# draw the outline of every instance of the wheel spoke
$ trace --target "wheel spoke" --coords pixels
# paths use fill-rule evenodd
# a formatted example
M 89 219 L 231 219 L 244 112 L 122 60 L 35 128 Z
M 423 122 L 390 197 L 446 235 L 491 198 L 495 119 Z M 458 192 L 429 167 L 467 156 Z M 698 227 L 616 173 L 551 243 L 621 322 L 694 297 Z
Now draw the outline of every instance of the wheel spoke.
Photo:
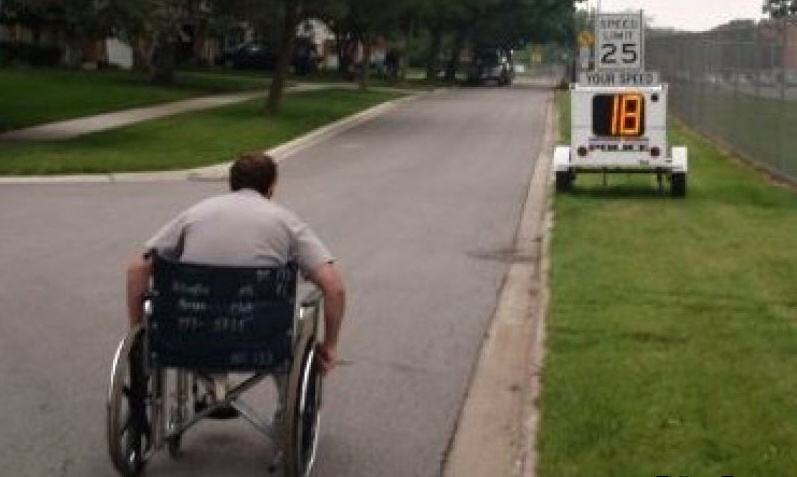
M 128 431 L 132 426 L 133 421 L 132 417 L 133 416 L 128 413 L 128 415 L 123 426 L 120 429 L 120 435 Z

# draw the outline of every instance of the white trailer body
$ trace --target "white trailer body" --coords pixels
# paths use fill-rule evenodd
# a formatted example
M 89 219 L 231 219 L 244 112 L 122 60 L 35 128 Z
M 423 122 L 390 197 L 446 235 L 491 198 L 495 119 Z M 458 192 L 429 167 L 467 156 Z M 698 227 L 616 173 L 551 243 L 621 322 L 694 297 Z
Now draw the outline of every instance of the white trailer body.
M 571 91 L 571 144 L 568 148 L 567 162 L 561 156 L 555 165 L 557 171 L 588 172 L 655 172 L 659 170 L 669 172 L 687 172 L 687 164 L 685 158 L 669 154 L 667 140 L 667 85 L 631 88 L 621 87 L 595 87 L 575 85 Z M 623 109 L 623 105 L 636 104 L 637 109 Z

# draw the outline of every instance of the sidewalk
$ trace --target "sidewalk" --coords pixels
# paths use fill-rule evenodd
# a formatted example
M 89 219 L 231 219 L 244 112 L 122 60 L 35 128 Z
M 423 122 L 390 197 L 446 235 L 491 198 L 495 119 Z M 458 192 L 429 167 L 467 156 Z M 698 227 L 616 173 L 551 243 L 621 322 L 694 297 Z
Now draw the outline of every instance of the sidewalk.
M 142 122 L 187 112 L 209 109 L 243 102 L 266 96 L 266 91 L 256 91 L 201 97 L 152 106 L 130 109 L 69 120 L 54 122 L 28 128 L 10 131 L 0 135 L 0 141 L 56 141 L 72 139 L 79 136 L 127 126 Z M 339 88 L 353 87 L 348 84 L 324 83 L 304 83 L 286 88 L 286 92 L 291 93 L 324 89 L 335 87 Z

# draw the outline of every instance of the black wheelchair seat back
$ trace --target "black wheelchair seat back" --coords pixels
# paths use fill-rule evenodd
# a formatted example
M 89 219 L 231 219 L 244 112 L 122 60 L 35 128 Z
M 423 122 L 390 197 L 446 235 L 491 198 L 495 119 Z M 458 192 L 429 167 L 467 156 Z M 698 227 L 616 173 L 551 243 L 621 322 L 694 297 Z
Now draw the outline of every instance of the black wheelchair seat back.
M 297 280 L 297 266 L 292 263 L 284 267 L 267 268 L 255 267 L 226 267 L 174 262 L 155 255 L 151 313 L 148 325 L 149 361 L 156 366 L 189 368 L 223 372 L 243 372 L 254 371 L 287 372 L 292 352 Z

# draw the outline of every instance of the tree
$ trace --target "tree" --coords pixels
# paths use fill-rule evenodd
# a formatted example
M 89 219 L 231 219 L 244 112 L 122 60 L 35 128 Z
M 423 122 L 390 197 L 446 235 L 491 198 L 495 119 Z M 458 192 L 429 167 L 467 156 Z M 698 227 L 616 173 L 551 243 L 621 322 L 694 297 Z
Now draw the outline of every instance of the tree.
M 138 0 L 134 2 L 127 0 L 106 0 L 101 10 L 110 30 L 115 34 L 128 42 L 133 50 L 134 68 L 148 71 L 153 82 L 171 84 L 174 79 L 176 41 L 187 10 L 190 6 L 190 0 Z
M 500 0 L 487 8 L 483 15 L 483 20 L 477 23 L 474 33 L 477 44 L 502 48 L 506 50 L 521 47 L 530 42 L 566 41 L 572 35 L 575 10 L 574 1 L 545 0 Z
M 401 37 L 401 53 L 399 57 L 399 68 L 398 77 L 403 80 L 406 79 L 406 75 L 409 65 L 409 57 L 413 50 L 413 42 L 419 28 L 422 23 L 425 13 L 429 6 L 429 0 L 404 0 L 398 19 L 398 30 Z
M 429 0 L 425 10 L 424 23 L 430 34 L 429 46 L 426 63 L 426 79 L 433 79 L 437 77 L 440 70 L 440 59 L 447 33 L 458 26 L 464 26 L 468 21 L 476 18 L 475 11 L 468 8 L 468 6 L 476 7 L 481 3 L 488 2 L 492 0 Z
M 146 18 L 145 28 L 149 36 L 150 45 L 149 58 L 149 66 L 152 82 L 163 84 L 170 84 L 174 82 L 174 75 L 176 63 L 176 42 L 186 18 L 190 0 L 149 0 L 151 8 Z
M 473 38 L 476 33 L 478 24 L 485 20 L 484 15 L 493 4 L 495 0 L 491 1 L 475 0 L 459 0 L 458 4 L 450 11 L 450 23 L 453 30 L 451 47 L 449 51 L 449 56 L 445 68 L 445 79 L 451 82 L 455 81 L 457 72 L 459 68 L 461 55 L 465 48 L 470 44 L 479 43 Z
M 266 110 L 271 113 L 277 113 L 281 107 L 286 80 L 291 66 L 298 27 L 302 20 L 310 16 L 325 18 L 338 8 L 342 0 L 205 0 L 205 4 L 209 6 L 214 24 L 227 25 L 245 21 L 253 28 L 260 37 L 268 37 L 277 44 L 277 59 L 266 101 Z
M 783 18 L 793 16 L 797 16 L 797 0 L 765 0 L 763 7 L 763 12 L 770 15 L 771 18 Z
M 133 50 L 134 68 L 148 71 L 154 83 L 172 83 L 174 79 L 177 45 L 180 35 L 184 34 L 183 28 L 188 25 L 197 25 L 207 21 L 214 13 L 213 8 L 218 4 L 214 1 L 206 0 L 67 0 L 75 2 L 90 2 L 96 6 L 107 30 L 128 42 Z
M 282 28 L 278 60 L 271 82 L 266 106 L 268 111 L 273 114 L 278 112 L 281 106 L 282 98 L 284 91 L 285 83 L 293 53 L 295 43 L 296 33 L 300 18 L 300 11 L 301 7 L 300 0 L 283 0 Z
M 425 24 L 430 33 L 430 42 L 427 60 L 427 78 L 436 78 L 440 70 L 440 58 L 448 43 L 448 60 L 446 66 L 446 79 L 453 80 L 457 71 L 461 54 L 468 46 L 471 50 L 488 49 L 500 49 L 509 50 L 521 47 L 531 41 L 544 42 L 557 40 L 562 41 L 572 36 L 573 26 L 574 5 L 578 0 L 429 0 L 428 14 L 425 18 Z
M 369 78 L 373 44 L 379 39 L 386 40 L 398 31 L 399 21 L 405 2 L 399 1 L 386 2 L 382 3 L 369 0 L 347 0 L 347 14 L 344 24 L 352 39 L 363 46 L 362 55 L 358 76 L 358 82 L 361 89 L 367 88 Z
M 60 4 L 63 14 L 64 33 L 68 44 L 68 63 L 74 67 L 79 66 L 82 56 L 82 49 L 86 42 L 100 40 L 105 38 L 105 30 L 96 7 L 95 0 L 64 0 L 55 4 Z

